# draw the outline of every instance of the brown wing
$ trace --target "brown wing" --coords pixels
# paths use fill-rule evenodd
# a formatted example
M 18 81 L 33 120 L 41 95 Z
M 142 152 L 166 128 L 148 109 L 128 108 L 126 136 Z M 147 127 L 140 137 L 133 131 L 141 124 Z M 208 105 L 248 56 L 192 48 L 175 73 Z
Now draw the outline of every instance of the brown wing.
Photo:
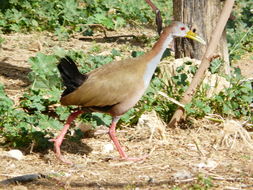
M 145 64 L 141 64 L 142 60 L 138 59 L 131 59 L 118 62 L 114 62 L 103 66 L 88 73 L 88 78 L 78 89 L 71 93 L 61 98 L 61 103 L 64 105 L 80 105 L 85 107 L 100 106 L 98 107 L 114 105 L 119 103 L 127 98 L 133 94 L 139 89 L 144 88 L 143 81 L 143 75 L 145 71 Z

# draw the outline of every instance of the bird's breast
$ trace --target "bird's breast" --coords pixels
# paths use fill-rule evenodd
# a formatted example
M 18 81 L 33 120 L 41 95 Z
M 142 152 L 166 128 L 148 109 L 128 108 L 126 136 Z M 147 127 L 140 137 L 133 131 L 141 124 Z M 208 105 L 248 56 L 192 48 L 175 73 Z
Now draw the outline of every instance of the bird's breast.
M 152 77 L 158 64 L 159 64 L 162 54 L 160 51 L 157 55 L 153 56 L 153 58 L 149 61 L 148 62 L 146 67 L 145 72 L 143 76 L 143 78 L 145 89 L 148 87 Z
M 110 111 L 110 114 L 114 116 L 119 116 L 123 114 L 133 107 L 135 106 L 135 105 L 140 99 L 143 95 L 146 89 L 144 88 L 140 89 L 139 89 L 131 94 L 127 97 L 121 102 L 113 107 Z

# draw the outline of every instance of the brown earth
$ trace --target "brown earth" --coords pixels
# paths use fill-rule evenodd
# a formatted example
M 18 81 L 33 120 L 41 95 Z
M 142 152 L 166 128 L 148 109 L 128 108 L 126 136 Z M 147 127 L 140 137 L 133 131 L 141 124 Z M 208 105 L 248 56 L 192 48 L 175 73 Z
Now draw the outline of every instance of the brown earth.
M 223 125 L 206 120 L 188 122 L 183 129 L 167 129 L 163 134 L 167 139 L 161 139 L 157 133 L 150 142 L 150 128 L 146 125 L 139 127 L 123 128 L 117 131 L 118 136 L 128 155 L 137 157 L 148 154 L 148 158 L 139 162 L 129 162 L 117 160 L 118 154 L 115 149 L 106 153 L 105 147 L 110 145 L 110 140 L 107 134 L 98 135 L 83 139 L 79 142 L 64 141 L 62 148 L 64 156 L 73 162 L 73 166 L 63 164 L 56 159 L 52 150 L 45 153 L 26 153 L 25 158 L 19 161 L 11 159 L 1 155 L 7 148 L 0 148 L 0 180 L 26 174 L 40 173 L 51 177 L 44 178 L 24 184 L 0 186 L 0 189 L 112 189 L 172 189 L 176 187 L 183 189 L 191 189 L 195 184 L 195 190 L 198 185 L 208 184 L 200 176 L 209 177 L 213 185 L 210 189 L 253 189 L 253 152 L 251 147 L 239 137 L 235 137 L 236 131 L 226 131 Z M 95 43 L 91 41 L 83 41 L 73 38 L 65 43 L 57 40 L 49 33 L 36 33 L 34 34 L 14 34 L 1 36 L 6 40 L 0 49 L 0 83 L 4 83 L 6 92 L 18 105 L 19 98 L 30 83 L 26 75 L 30 72 L 28 60 L 30 56 L 35 56 L 37 52 L 51 53 L 58 47 L 85 51 Z M 129 52 L 129 46 L 136 51 L 146 49 L 139 45 L 130 37 L 127 41 L 119 40 L 112 42 L 105 42 L 99 40 L 99 44 L 105 51 L 100 54 L 109 54 L 112 47 Z M 243 71 L 247 77 L 253 77 L 252 54 L 244 57 L 242 61 L 236 63 Z M 154 35 L 153 31 L 147 31 L 145 35 Z M 220 143 L 225 135 L 225 143 Z M 139 31 L 135 31 L 134 35 L 139 35 Z M 128 33 L 134 31 L 127 29 Z M 125 35 L 125 31 L 120 31 Z M 112 33 L 107 35 L 116 35 Z

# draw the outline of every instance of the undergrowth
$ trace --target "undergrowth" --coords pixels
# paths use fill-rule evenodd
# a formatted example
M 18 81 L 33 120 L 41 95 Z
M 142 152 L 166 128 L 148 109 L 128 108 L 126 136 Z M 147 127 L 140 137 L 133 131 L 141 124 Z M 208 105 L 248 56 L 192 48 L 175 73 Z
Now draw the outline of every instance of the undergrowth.
M 151 9 L 145 1 L 139 1 L 131 0 L 127 1 L 117 0 L 112 1 L 108 0 L 46 0 L 42 1 L 34 0 L 24 0 L 20 1 L 16 0 L 2 0 L 0 6 L 0 31 L 5 32 L 17 32 L 40 31 L 46 30 L 53 32 L 61 38 L 66 38 L 70 34 L 74 32 L 84 32 L 84 34 L 92 35 L 92 31 L 90 31 L 88 25 L 91 24 L 100 24 L 109 29 L 114 29 L 131 24 L 137 25 L 143 23 L 154 22 L 154 14 Z M 160 0 L 155 3 L 161 10 L 164 18 L 171 18 L 172 8 L 172 2 L 170 1 Z
M 232 13 L 233 16 L 231 20 L 228 21 L 227 30 L 227 34 L 228 44 L 230 59 L 233 60 L 239 60 L 243 54 L 250 52 L 253 52 L 253 1 L 249 0 L 244 0 L 242 1 L 236 1 L 235 4 L 235 8 Z
M 56 66 L 60 57 L 68 55 L 77 62 L 82 73 L 88 72 L 102 65 L 113 61 L 117 56 L 122 57 L 121 52 L 117 50 L 113 49 L 109 56 L 95 55 L 99 50 L 100 46 L 95 46 L 86 53 L 75 51 L 67 51 L 63 49 L 57 49 L 54 54 L 50 55 L 39 53 L 34 57 L 30 58 L 29 61 L 32 70 L 29 74 L 29 78 L 32 83 L 30 87 L 23 95 L 18 106 L 14 105 L 13 101 L 7 97 L 4 91 L 4 86 L 0 84 L 0 134 L 8 145 L 15 147 L 28 147 L 33 143 L 34 149 L 43 149 L 49 146 L 48 139 L 53 137 L 53 131 L 62 128 L 63 124 L 74 106 L 67 107 L 59 106 L 59 99 L 64 88 Z M 47 30 L 53 32 L 62 39 L 66 39 L 72 32 L 84 32 L 84 35 L 92 35 L 92 31 L 90 31 L 86 24 L 100 24 L 104 26 L 108 29 L 116 29 L 130 24 L 154 22 L 154 15 L 149 7 L 144 1 L 98 0 L 58 0 L 54 1 L 48 0 L 43 1 L 31 0 L 2 0 L 0 7 L 0 30 L 2 33 L 15 32 L 27 32 L 33 30 L 40 31 Z M 187 115 L 200 118 L 210 113 L 218 114 L 224 117 L 228 117 L 247 120 L 253 122 L 252 108 L 249 106 L 252 102 L 253 95 L 251 81 L 244 80 L 239 71 L 235 70 L 231 76 L 226 78 L 230 83 L 230 87 L 217 94 L 211 98 L 207 98 L 205 91 L 211 87 L 207 85 L 197 92 L 192 102 L 186 106 Z M 147 111 L 155 110 L 165 122 L 169 121 L 177 106 L 157 94 L 158 91 L 162 91 L 174 99 L 179 100 L 189 84 L 188 79 L 190 74 L 194 74 L 197 68 L 189 63 L 184 63 L 190 65 L 190 70 L 185 73 L 184 66 L 177 68 L 178 75 L 172 77 L 172 83 L 168 83 L 166 79 L 158 77 L 159 69 L 153 78 L 150 86 L 145 94 L 135 107 L 122 116 L 120 123 L 124 125 L 131 125 L 136 124 L 141 114 Z M 252 52 L 253 37 L 252 18 L 253 3 L 248 0 L 236 2 L 236 5 L 243 8 L 235 10 L 237 19 L 229 22 L 228 29 L 228 38 L 230 54 L 233 60 L 238 59 L 246 52 Z M 95 127 L 102 124 L 109 125 L 111 121 L 110 116 L 99 113 L 85 114 L 80 118 L 83 122 L 87 122 L 91 124 Z M 160 0 L 155 3 L 160 9 L 163 14 L 167 14 L 163 18 L 170 18 L 171 10 L 171 1 Z M 220 62 L 215 60 L 211 65 L 210 72 L 215 73 L 219 72 Z M 144 52 L 132 52 L 132 56 L 140 55 Z M 5 40 L 0 36 L 0 46 Z
M 117 50 L 113 49 L 109 56 L 93 55 L 93 51 L 85 53 L 76 51 L 67 51 L 63 49 L 59 49 L 52 55 L 47 55 L 39 53 L 34 57 L 29 58 L 29 62 L 32 70 L 28 76 L 32 83 L 30 87 L 23 95 L 18 106 L 14 106 L 13 101 L 6 96 L 2 84 L 0 87 L 0 123 L 1 129 L 0 134 L 5 138 L 5 142 L 14 147 L 27 146 L 33 142 L 34 149 L 43 149 L 49 146 L 48 139 L 53 137 L 53 131 L 60 129 L 71 111 L 76 106 L 65 107 L 59 105 L 59 99 L 64 88 L 58 71 L 56 66 L 60 57 L 64 55 L 68 55 L 79 64 L 80 71 L 84 73 L 89 71 L 114 60 L 116 56 L 121 56 L 121 52 Z M 230 87 L 211 98 L 207 98 L 204 90 L 198 91 L 192 102 L 185 107 L 188 114 L 194 117 L 202 117 L 209 113 L 214 113 L 219 114 L 225 117 L 242 118 L 248 120 L 253 121 L 252 109 L 249 106 L 253 98 L 253 94 L 250 82 L 243 79 L 238 70 L 231 77 L 226 79 L 231 83 Z M 185 65 L 190 65 L 190 70 L 186 73 L 183 65 L 177 68 L 178 74 L 174 76 L 171 83 L 166 83 L 167 79 L 158 77 L 159 72 L 154 76 L 150 86 L 145 94 L 135 107 L 122 116 L 120 123 L 124 125 L 131 125 L 136 124 L 141 114 L 147 111 L 155 110 L 165 122 L 169 121 L 177 106 L 157 94 L 158 91 L 166 92 L 170 97 L 179 100 L 189 84 L 188 79 L 188 75 L 196 73 L 196 67 L 187 62 Z M 109 125 L 111 121 L 111 117 L 105 114 L 97 113 L 83 115 L 81 118 L 82 122 L 89 123 L 95 127 L 102 124 Z M 210 68 L 215 71 L 212 67 L 216 67 L 216 63 Z

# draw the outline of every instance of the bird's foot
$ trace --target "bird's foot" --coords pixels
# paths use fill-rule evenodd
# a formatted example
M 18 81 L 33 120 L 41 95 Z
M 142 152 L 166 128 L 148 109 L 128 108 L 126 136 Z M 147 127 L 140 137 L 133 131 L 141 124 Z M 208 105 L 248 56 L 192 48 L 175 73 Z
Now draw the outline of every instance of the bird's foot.
M 56 157 L 61 161 L 66 164 L 73 165 L 73 164 L 72 162 L 65 159 L 64 158 L 61 153 L 60 147 L 62 142 L 62 139 L 58 138 L 54 139 L 51 139 L 48 141 L 53 142 L 54 142 L 54 149 Z
M 73 162 L 70 161 L 65 159 L 62 155 L 56 155 L 57 158 L 64 163 L 70 165 L 74 165 Z

